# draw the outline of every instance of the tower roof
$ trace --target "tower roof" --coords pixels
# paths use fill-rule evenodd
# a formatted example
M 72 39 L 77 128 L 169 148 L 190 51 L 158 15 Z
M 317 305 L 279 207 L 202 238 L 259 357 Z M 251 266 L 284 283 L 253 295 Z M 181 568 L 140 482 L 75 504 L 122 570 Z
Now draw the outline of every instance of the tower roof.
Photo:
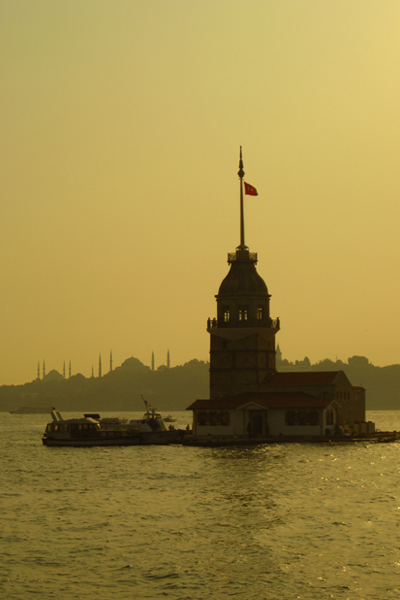
M 229 272 L 222 282 L 219 289 L 218 296 L 247 295 L 264 295 L 268 296 L 268 290 L 264 281 L 257 271 L 255 264 L 257 260 L 257 255 L 246 250 L 238 249 L 235 254 L 230 254 L 228 259 L 231 265 Z
M 228 254 L 228 262 L 231 266 L 229 273 L 222 282 L 220 286 L 217 298 L 227 296 L 246 296 L 253 295 L 269 297 L 267 286 L 262 278 L 257 272 L 256 268 L 257 258 L 257 253 L 251 252 L 244 242 L 244 222 L 243 199 L 243 179 L 244 175 L 242 155 L 242 148 L 240 148 L 239 170 L 238 174 L 240 181 L 240 229 L 241 233 L 240 240 L 240 245 L 236 248 L 236 252 Z

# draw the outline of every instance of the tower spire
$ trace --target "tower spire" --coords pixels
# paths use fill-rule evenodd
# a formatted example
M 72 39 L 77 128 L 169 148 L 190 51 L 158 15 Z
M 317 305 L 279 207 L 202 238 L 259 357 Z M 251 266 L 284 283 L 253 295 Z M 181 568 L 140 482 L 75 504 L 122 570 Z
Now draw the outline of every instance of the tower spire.
M 243 179 L 244 175 L 242 155 L 242 148 L 240 145 L 240 149 L 239 168 L 238 175 L 240 179 L 240 244 L 239 249 L 243 250 L 247 248 L 245 245 L 244 224 L 244 217 L 243 194 Z

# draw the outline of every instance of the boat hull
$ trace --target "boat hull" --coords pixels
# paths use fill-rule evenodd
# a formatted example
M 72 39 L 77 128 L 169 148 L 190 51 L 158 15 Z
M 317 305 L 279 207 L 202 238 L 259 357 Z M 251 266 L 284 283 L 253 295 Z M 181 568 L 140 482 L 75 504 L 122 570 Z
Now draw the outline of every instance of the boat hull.
M 127 435 L 111 435 L 82 438 L 68 438 L 48 436 L 43 436 L 42 441 L 45 446 L 56 447 L 84 447 L 107 446 L 122 446 L 145 445 L 155 445 L 178 444 L 183 442 L 183 431 L 177 430 L 175 431 L 169 431 L 142 433 Z

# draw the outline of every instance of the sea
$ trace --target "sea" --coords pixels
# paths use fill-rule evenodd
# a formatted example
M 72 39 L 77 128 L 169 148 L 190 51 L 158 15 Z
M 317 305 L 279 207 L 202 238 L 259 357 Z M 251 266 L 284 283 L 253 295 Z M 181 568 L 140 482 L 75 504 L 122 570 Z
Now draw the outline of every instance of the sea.
M 89 600 L 139 600 L 143 599 L 200 600 L 376 599 L 398 599 L 400 595 L 400 442 L 376 444 L 365 442 L 353 444 L 274 444 L 243 447 L 202 448 L 175 446 L 159 446 L 96 448 L 50 448 L 42 445 L 41 438 L 49 415 L 0 415 L 0 597 L 9 600 Z M 366 414 L 383 431 L 400 430 L 400 411 L 376 411 Z M 176 425 L 184 428 L 190 421 L 190 412 L 175 412 Z M 133 419 L 143 413 L 123 413 Z M 101 416 L 118 416 L 122 413 L 105 413 Z M 81 416 L 76 413 L 65 413 L 64 417 Z

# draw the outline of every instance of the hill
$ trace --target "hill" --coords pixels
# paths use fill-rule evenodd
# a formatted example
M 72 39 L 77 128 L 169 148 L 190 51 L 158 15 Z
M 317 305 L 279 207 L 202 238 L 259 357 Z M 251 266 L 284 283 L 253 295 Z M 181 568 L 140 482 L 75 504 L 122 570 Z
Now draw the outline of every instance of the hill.
M 43 379 L 38 379 L 20 386 L 0 386 L 0 411 L 8 411 L 20 406 L 35 407 L 55 407 L 60 410 L 69 411 L 135 411 L 142 410 L 143 406 L 141 395 L 151 404 L 161 411 L 184 410 L 197 398 L 209 398 L 209 363 L 194 359 L 180 366 L 169 368 L 162 366 L 154 371 L 134 357 L 130 357 L 119 367 L 100 378 L 96 377 L 85 378 L 81 373 L 65 379 L 54 370 Z M 292 363 L 286 360 L 277 361 L 277 370 L 282 371 L 312 371 L 343 370 L 353 385 L 360 385 L 366 388 L 367 410 L 400 410 L 400 365 L 376 367 L 364 356 L 353 356 L 345 362 L 340 360 L 334 361 L 327 359 L 311 364 L 308 358 Z
M 20 406 L 37 407 L 41 406 L 48 407 L 55 406 L 58 410 L 71 411 L 118 411 L 125 410 L 134 411 L 143 409 L 142 395 L 152 405 L 161 410 L 183 410 L 197 398 L 208 397 L 208 383 L 209 367 L 208 363 L 194 359 L 183 365 L 172 368 L 162 367 L 154 371 L 132 356 L 119 367 L 100 378 L 96 377 L 85 378 L 81 373 L 66 379 L 53 375 L 42 380 L 38 379 L 24 385 L 0 387 L 0 411 L 8 411 Z

